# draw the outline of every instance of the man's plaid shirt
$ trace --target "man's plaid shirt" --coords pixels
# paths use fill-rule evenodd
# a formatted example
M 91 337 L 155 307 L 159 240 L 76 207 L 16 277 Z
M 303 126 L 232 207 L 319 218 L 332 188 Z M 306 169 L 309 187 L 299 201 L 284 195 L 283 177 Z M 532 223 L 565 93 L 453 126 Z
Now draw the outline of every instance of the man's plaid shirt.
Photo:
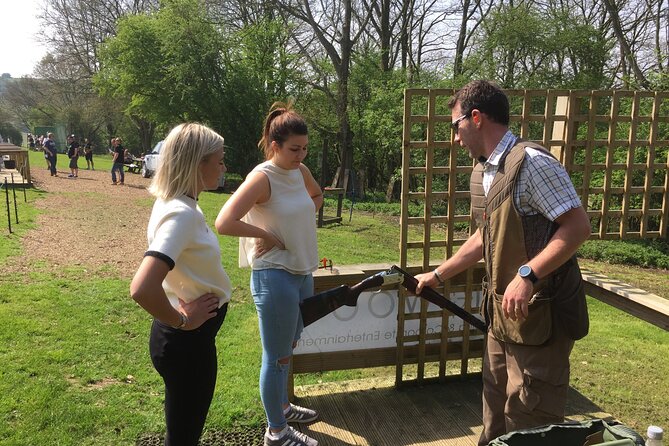
M 526 147 L 525 160 L 520 170 L 514 195 L 514 205 L 521 215 L 534 215 L 538 213 L 553 221 L 565 212 L 581 206 L 581 202 L 565 169 L 557 160 L 538 150 Z M 513 147 L 517 138 L 508 130 L 484 165 L 483 187 L 486 196 L 497 172 L 502 155 Z

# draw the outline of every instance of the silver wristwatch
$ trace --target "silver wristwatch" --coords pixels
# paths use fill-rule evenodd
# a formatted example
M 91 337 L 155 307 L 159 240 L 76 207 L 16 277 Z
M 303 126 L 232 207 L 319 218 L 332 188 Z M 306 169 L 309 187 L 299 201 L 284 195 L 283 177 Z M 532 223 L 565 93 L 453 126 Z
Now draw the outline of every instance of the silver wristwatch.
M 536 283 L 538 279 L 531 267 L 527 264 L 523 264 L 525 265 L 520 266 L 518 270 L 518 275 L 523 278 L 528 279 L 530 280 L 532 284 Z

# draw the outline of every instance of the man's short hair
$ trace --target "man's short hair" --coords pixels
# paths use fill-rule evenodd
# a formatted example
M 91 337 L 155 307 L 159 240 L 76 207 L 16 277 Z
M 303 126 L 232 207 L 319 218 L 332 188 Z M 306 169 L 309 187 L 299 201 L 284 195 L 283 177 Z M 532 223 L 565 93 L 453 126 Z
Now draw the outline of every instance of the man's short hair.
M 477 109 L 488 116 L 491 120 L 500 124 L 508 126 L 509 122 L 509 102 L 507 97 L 499 86 L 493 82 L 485 80 L 476 80 L 470 82 L 455 93 L 448 103 L 449 108 L 453 109 L 458 101 L 463 115 L 469 114 L 472 110 Z

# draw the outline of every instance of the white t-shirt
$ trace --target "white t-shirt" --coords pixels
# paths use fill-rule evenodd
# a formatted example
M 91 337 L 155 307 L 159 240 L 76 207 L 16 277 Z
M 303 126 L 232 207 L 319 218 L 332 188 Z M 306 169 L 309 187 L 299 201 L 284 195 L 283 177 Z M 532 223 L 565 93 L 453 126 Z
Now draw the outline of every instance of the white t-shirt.
M 147 232 L 149 247 L 145 255 L 150 255 L 163 259 L 171 268 L 162 284 L 171 305 L 178 309 L 180 299 L 186 302 L 190 302 L 207 293 L 213 293 L 219 296 L 219 307 L 230 300 L 231 284 L 228 276 L 222 266 L 219 243 L 216 235 L 209 227 L 200 208 L 195 200 L 186 196 L 168 200 L 156 200 L 148 225 Z
M 284 244 L 285 249 L 274 248 L 261 257 L 256 257 L 255 248 L 255 238 L 241 237 L 239 243 L 239 267 L 251 266 L 254 270 L 267 269 L 283 269 L 295 274 L 306 275 L 318 269 L 318 261 L 315 210 L 314 203 L 308 192 L 300 169 L 283 169 L 277 166 L 271 161 L 267 161 L 254 168 L 253 172 L 263 172 L 269 180 L 271 193 L 269 201 L 261 204 L 255 204 L 242 220 L 273 234 Z

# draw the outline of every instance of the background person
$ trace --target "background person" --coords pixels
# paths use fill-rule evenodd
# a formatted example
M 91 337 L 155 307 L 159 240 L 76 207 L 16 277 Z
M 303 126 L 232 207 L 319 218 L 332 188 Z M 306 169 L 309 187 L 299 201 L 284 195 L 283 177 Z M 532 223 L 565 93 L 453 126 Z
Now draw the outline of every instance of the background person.
M 57 154 L 55 141 L 53 139 L 53 133 L 49 132 L 46 139 L 43 143 L 43 148 L 48 164 L 50 171 L 51 176 L 57 176 L 56 164 L 57 160 Z
M 67 154 L 69 159 L 69 166 L 71 173 L 67 176 L 70 178 L 78 178 L 78 162 L 80 146 L 76 140 L 73 134 L 67 137 L 68 146 L 68 150 Z
M 499 87 L 487 81 L 473 81 L 458 91 L 449 103 L 456 142 L 467 149 L 471 157 L 479 161 L 471 176 L 472 212 L 479 228 L 456 253 L 432 272 L 418 275 L 418 294 L 424 285 L 435 286 L 478 262 L 483 257 L 487 266 L 482 310 L 489 326 L 483 364 L 483 431 L 478 444 L 486 445 L 493 439 L 510 431 L 563 421 L 569 381 L 569 358 L 574 342 L 587 334 L 588 323 L 582 279 L 575 257 L 576 250 L 590 235 L 590 223 L 570 180 L 562 165 L 540 146 L 521 141 L 509 131 L 509 101 Z M 537 310 L 538 305 L 548 305 L 549 312 Z
M 86 138 L 85 140 L 84 138 L 84 151 L 85 159 L 87 163 L 87 170 L 94 170 L 93 151 L 91 142 Z
M 216 189 L 220 177 L 224 171 L 224 138 L 201 124 L 181 124 L 173 129 L 166 139 L 160 165 L 148 191 L 157 198 L 147 228 L 149 246 L 130 286 L 130 293 L 133 299 L 155 318 L 151 327 L 150 352 L 153 364 L 165 382 L 165 417 L 167 426 L 165 444 L 169 446 L 196 446 L 202 432 L 215 387 L 217 368 L 215 338 L 225 317 L 231 292 L 230 281 L 222 266 L 218 237 L 209 228 L 196 199 L 202 190 Z
M 117 137 L 112 140 L 113 154 L 111 174 L 112 178 L 112 185 L 124 185 L 124 163 L 125 150 L 122 144 L 121 138 Z M 120 173 L 119 174 L 119 181 L 117 182 L 116 172 Z
M 239 188 L 221 209 L 215 224 L 219 233 L 240 236 L 240 266 L 252 266 L 251 290 L 257 310 L 263 351 L 260 378 L 260 392 L 268 423 L 264 439 L 264 446 L 284 445 L 303 446 L 314 446 L 319 443 L 289 426 L 287 422 L 309 422 L 318 418 L 315 411 L 290 404 L 287 392 L 289 365 L 293 349 L 303 328 L 299 305 L 302 300 L 313 295 L 313 273 L 318 267 L 315 212 L 324 203 L 321 189 L 306 166 L 302 162 L 307 154 L 307 125 L 303 118 L 288 107 L 278 103 L 273 105 L 265 121 L 263 135 L 258 145 L 264 150 L 266 161 L 255 167 Z

